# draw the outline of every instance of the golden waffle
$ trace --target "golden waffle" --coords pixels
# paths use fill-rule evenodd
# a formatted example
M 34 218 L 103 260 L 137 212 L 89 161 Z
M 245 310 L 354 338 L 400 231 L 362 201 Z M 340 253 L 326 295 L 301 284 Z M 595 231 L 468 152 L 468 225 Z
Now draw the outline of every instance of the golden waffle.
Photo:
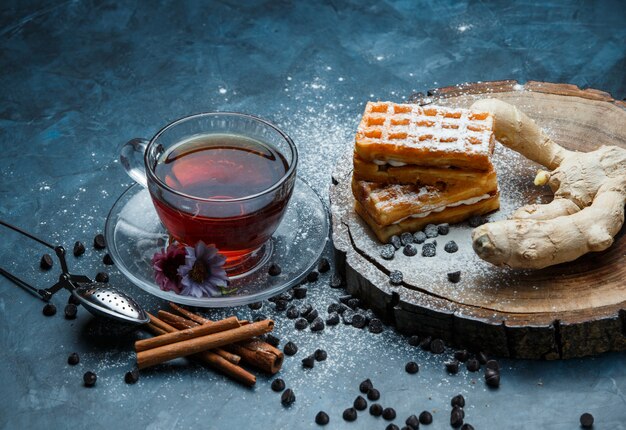
M 358 181 L 353 178 L 352 183 L 352 191 L 356 200 L 374 222 L 381 226 L 386 226 L 400 222 L 408 217 L 418 218 L 423 217 L 432 212 L 441 212 L 451 207 L 469 206 L 482 200 L 486 200 L 497 193 L 497 184 L 492 184 L 482 187 L 468 187 L 464 184 L 457 185 L 441 184 L 437 186 L 407 185 L 385 185 L 364 181 Z
M 370 227 L 380 241 L 386 244 L 393 235 L 399 235 L 404 232 L 415 232 L 421 230 L 428 224 L 453 223 L 458 223 L 463 221 L 474 215 L 482 215 L 499 209 L 499 194 L 497 193 L 488 198 L 471 205 L 461 205 L 446 208 L 439 212 L 432 212 L 425 216 L 418 218 L 408 218 L 398 223 L 385 226 L 378 224 L 363 207 L 358 201 L 355 201 L 355 210 Z
M 396 167 L 407 164 L 448 168 L 449 167 L 487 171 L 493 169 L 490 158 L 493 152 L 495 141 L 492 130 L 493 126 L 493 118 L 490 113 L 433 106 L 419 106 L 415 104 L 399 104 L 388 102 L 368 102 L 356 135 L 355 151 L 362 160 L 377 164 L 389 164 Z

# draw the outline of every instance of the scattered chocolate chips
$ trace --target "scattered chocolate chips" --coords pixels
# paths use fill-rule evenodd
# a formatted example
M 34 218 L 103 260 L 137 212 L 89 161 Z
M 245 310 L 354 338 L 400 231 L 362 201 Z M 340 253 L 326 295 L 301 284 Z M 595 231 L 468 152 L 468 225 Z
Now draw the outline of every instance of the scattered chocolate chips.
M 396 413 L 394 409 L 390 407 L 386 408 L 385 407 L 382 413 L 382 417 L 386 420 L 390 421 L 395 419 L 396 417 Z
M 461 426 L 461 430 L 474 430 L 474 427 L 471 425 L 466 423 Z
M 449 232 L 449 225 L 448 223 L 444 223 L 437 226 L 439 236 L 440 235 L 447 235 Z
M 319 277 L 319 273 L 316 271 L 311 271 L 307 276 L 306 278 L 308 282 L 312 283 L 317 281 Z
M 408 244 L 404 247 L 403 252 L 403 254 L 410 257 L 415 256 L 417 253 L 418 252 L 416 247 L 412 244 Z
M 274 379 L 271 384 L 271 389 L 276 392 L 282 392 L 285 388 L 286 385 L 283 379 L 280 378 Z
M 426 241 L 427 237 L 425 233 L 421 231 L 414 233 L 413 238 L 415 243 L 420 244 L 424 243 Z
M 381 248 L 379 253 L 382 258 L 388 260 L 394 259 L 393 258 L 396 250 L 394 246 L 390 244 L 386 244 Z
M 288 406 L 294 403 L 296 399 L 296 397 L 292 389 L 289 388 L 284 391 L 281 396 L 281 402 L 284 406 Z
M 288 302 L 293 300 L 293 292 L 292 292 L 288 290 L 282 293 L 278 296 L 278 299 L 283 300 Z
M 431 413 L 427 411 L 422 411 L 419 416 L 419 420 L 421 424 L 428 425 L 432 423 L 433 419 L 432 415 Z
M 310 323 L 311 323 L 319 317 L 319 313 L 316 308 L 312 310 L 305 315 L 305 319 Z
M 357 412 L 355 408 L 351 407 L 344 410 L 343 415 L 342 415 L 344 420 L 347 421 L 351 422 L 356 420 L 357 418 Z
M 69 365 L 76 365 L 79 363 L 80 359 L 78 354 L 74 352 L 75 353 L 71 353 L 68 357 L 67 362 Z
M 314 355 L 310 355 L 303 359 L 302 360 L 302 364 L 303 368 L 313 368 L 315 364 L 315 359 Z
M 440 354 L 444 352 L 445 349 L 445 345 L 442 339 L 436 338 L 437 339 L 433 339 L 430 345 L 430 351 L 435 354 Z
M 457 283 L 460 281 L 461 273 L 460 271 L 454 271 L 456 272 L 451 272 L 447 273 L 447 277 L 449 282 L 453 283 Z
M 277 348 L 280 342 L 280 339 L 276 336 L 270 333 L 268 333 L 265 338 L 265 341 L 271 345 Z
M 394 423 L 390 423 L 385 429 L 386 430 L 400 430 L 400 428 L 396 425 Z
M 306 317 L 309 313 L 313 311 L 313 308 L 311 304 L 307 304 L 301 308 L 300 312 L 303 317 Z
M 325 326 L 323 319 L 320 317 L 316 317 L 311 323 L 310 327 L 311 331 L 316 332 L 324 330 Z
M 405 371 L 410 374 L 414 374 L 418 373 L 419 369 L 419 365 L 415 362 L 411 361 L 405 364 Z
M 284 311 L 287 307 L 288 305 L 288 301 L 283 299 L 279 299 L 275 301 L 275 310 L 276 312 L 280 312 Z
M 383 411 L 383 409 L 381 405 L 377 403 L 375 403 L 371 405 L 369 409 L 369 413 L 373 416 L 379 417 L 378 416 L 382 415 Z
M 247 306 L 252 310 L 257 310 L 261 309 L 263 305 L 262 302 L 253 302 L 255 303 L 251 303 Z
M 485 368 L 493 370 L 498 371 L 500 370 L 500 366 L 497 360 L 491 359 L 485 363 Z
M 403 232 L 400 237 L 401 243 L 403 246 L 413 243 L 413 236 L 412 234 L 408 232 Z
M 380 396 L 380 391 L 374 388 L 371 388 L 367 393 L 367 397 L 369 400 L 374 401 L 379 400 Z
M 353 403 L 353 407 L 357 410 L 361 411 L 366 409 L 367 407 L 367 401 L 363 397 L 359 395 L 354 401 Z
M 401 238 L 396 235 L 394 235 L 390 238 L 390 242 L 389 243 L 397 250 L 401 248 L 402 244 Z
M 47 254 L 43 254 L 40 260 L 40 268 L 44 270 L 50 270 L 53 266 L 53 262 L 52 258 L 49 254 L 45 253 Z
M 403 275 L 401 271 L 398 270 L 394 270 L 390 272 L 389 277 L 390 281 L 392 285 L 401 285 L 403 282 Z
M 104 235 L 101 234 L 97 234 L 94 238 L 93 245 L 95 249 L 101 250 L 106 248 L 106 241 Z
M 79 241 L 76 241 L 73 248 L 73 253 L 75 257 L 78 257 L 84 254 L 85 252 L 85 247 L 83 243 Z
M 475 372 L 479 370 L 480 369 L 480 365 L 479 361 L 475 358 L 471 358 L 467 360 L 466 366 L 467 370 L 471 372 Z
M 346 302 L 347 306 L 354 310 L 355 310 L 359 307 L 361 303 L 359 299 L 357 298 L 352 298 Z
M 139 379 L 139 370 L 136 368 L 132 370 L 127 372 L 126 371 L 125 377 L 124 379 L 127 384 L 135 384 Z
M 481 216 L 479 215 L 474 215 L 469 218 L 468 223 L 471 226 L 469 227 L 475 228 L 485 223 L 485 222 Z
M 459 407 L 463 408 L 465 405 L 465 401 L 464 397 L 460 394 L 455 396 L 451 399 L 451 406 L 454 407 Z
M 289 341 L 284 345 L 283 350 L 283 352 L 288 356 L 292 356 L 296 354 L 298 350 L 298 348 L 296 344 L 291 341 Z
M 454 253 L 458 251 L 458 246 L 455 241 L 448 241 L 444 246 L 444 250 L 449 253 Z
M 55 315 L 57 310 L 55 305 L 51 303 L 46 303 L 48 304 L 45 304 L 42 311 L 43 315 L 49 317 Z
M 466 350 L 459 350 L 454 353 L 454 358 L 461 362 L 465 362 L 468 360 L 469 356 L 469 352 Z
M 113 265 L 114 263 L 114 262 L 111 257 L 108 253 L 104 255 L 103 260 L 102 260 L 105 265 Z
M 78 306 L 80 305 L 80 301 L 74 294 L 70 294 L 68 298 L 68 303 L 70 303 Z
M 338 314 L 340 307 L 341 309 L 341 304 L 339 303 L 333 302 L 328 306 L 327 311 L 329 314 L 335 312 L 337 312 Z
M 277 276 L 281 274 L 282 273 L 282 269 L 281 268 L 278 264 L 274 263 L 273 263 L 269 266 L 268 270 L 268 274 L 271 276 Z
M 340 318 L 338 313 L 336 312 L 331 312 L 326 320 L 326 325 L 330 326 L 334 326 L 338 324 L 339 324 Z
M 417 416 L 415 415 L 411 415 L 406 419 L 405 424 L 411 428 L 417 430 L 419 427 L 419 420 Z
M 351 325 L 353 321 L 353 317 L 357 314 L 354 311 L 350 309 L 346 309 L 342 314 L 341 316 L 343 323 L 347 325 Z
M 352 296 L 350 295 L 342 295 L 344 296 L 340 296 L 338 299 L 340 303 L 347 305 L 348 301 L 352 299 Z
M 372 318 L 369 323 L 368 328 L 370 333 L 376 334 L 383 333 L 381 332 L 385 329 L 381 320 L 377 318 Z
M 352 319 L 352 326 L 356 328 L 363 328 L 366 326 L 367 322 L 367 318 L 363 315 L 359 313 L 355 313 L 355 314 Z
M 330 264 L 328 259 L 324 257 L 322 258 L 321 258 L 318 264 L 318 272 L 320 273 L 324 273 L 329 271 L 330 269 Z
M 308 327 L 308 321 L 304 318 L 298 318 L 295 322 L 294 327 L 298 330 L 303 330 Z
M 293 287 L 293 298 L 300 300 L 306 298 L 307 292 L 307 288 L 303 286 Z
M 424 232 L 427 238 L 434 238 L 438 236 L 438 227 L 433 224 L 429 224 L 424 228 Z
M 343 286 L 343 278 L 337 275 L 333 275 L 330 282 L 330 287 L 335 289 L 340 288 Z
M 369 392 L 373 387 L 373 385 L 370 379 L 365 379 L 367 380 L 362 381 L 359 386 L 359 390 L 360 392 L 365 394 Z
M 320 362 L 321 361 L 325 361 L 327 358 L 327 353 L 325 350 L 321 349 L 317 349 L 314 353 L 314 357 L 316 361 Z
M 580 417 L 580 424 L 582 428 L 587 428 L 585 429 L 591 428 L 593 427 L 594 419 L 594 417 L 589 413 L 583 413 Z
M 327 413 L 323 411 L 321 411 L 317 413 L 315 419 L 315 423 L 319 425 L 327 425 L 329 422 L 329 417 Z
M 425 257 L 434 257 L 436 254 L 436 245 L 432 243 L 425 243 L 422 248 L 422 256 Z
M 297 307 L 293 305 L 289 307 L 286 312 L 286 315 L 288 319 L 295 319 L 299 317 L 300 315 L 300 313 Z
M 500 375 L 498 371 L 491 369 L 487 369 L 484 376 L 486 384 L 491 387 L 494 388 L 498 388 L 500 384 Z
M 96 282 L 105 283 L 109 282 L 109 275 L 105 272 L 98 272 L 95 277 Z
M 76 305 L 69 303 L 65 306 L 64 312 L 65 316 L 66 319 L 71 320 L 75 319 L 77 315 L 77 309 L 78 309 Z
M 88 387 L 93 387 L 95 384 L 97 380 L 97 375 L 93 372 L 91 371 L 87 371 L 83 376 L 83 381 L 85 386 Z
M 420 344 L 420 340 L 419 336 L 415 335 L 411 335 L 408 340 L 408 344 L 412 346 L 419 346 Z
M 451 412 L 450 417 L 450 425 L 455 428 L 459 428 L 463 423 L 464 413 L 462 409 L 458 407 L 454 407 Z

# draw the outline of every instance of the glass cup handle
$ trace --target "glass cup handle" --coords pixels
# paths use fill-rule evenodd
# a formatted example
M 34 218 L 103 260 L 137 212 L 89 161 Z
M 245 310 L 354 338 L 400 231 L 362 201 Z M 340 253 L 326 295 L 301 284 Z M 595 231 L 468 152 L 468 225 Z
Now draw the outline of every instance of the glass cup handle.
M 141 138 L 135 138 L 122 145 L 119 152 L 119 159 L 127 174 L 136 182 L 146 188 L 147 188 L 147 181 L 145 169 L 144 158 L 145 151 L 148 144 L 149 140 Z

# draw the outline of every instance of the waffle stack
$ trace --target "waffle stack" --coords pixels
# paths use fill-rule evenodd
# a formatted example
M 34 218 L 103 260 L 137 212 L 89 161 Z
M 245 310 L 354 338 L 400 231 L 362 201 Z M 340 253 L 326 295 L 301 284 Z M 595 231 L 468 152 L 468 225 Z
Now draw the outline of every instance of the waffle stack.
M 500 208 L 496 174 L 491 161 L 495 142 L 492 130 L 493 118 L 490 113 L 431 106 L 423 107 L 411 104 L 398 104 L 387 102 L 369 102 L 357 131 L 355 145 L 352 190 L 355 197 L 355 211 L 367 222 L 381 242 L 387 242 L 392 235 L 420 230 L 428 224 L 460 222 L 474 215 L 481 215 Z

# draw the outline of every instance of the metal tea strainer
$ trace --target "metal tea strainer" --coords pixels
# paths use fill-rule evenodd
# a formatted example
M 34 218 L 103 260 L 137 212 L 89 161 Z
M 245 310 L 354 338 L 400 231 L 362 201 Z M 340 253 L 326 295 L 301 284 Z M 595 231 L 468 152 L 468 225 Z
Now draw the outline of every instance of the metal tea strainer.
M 60 263 L 62 272 L 57 283 L 46 289 L 38 289 L 0 267 L 0 274 L 4 276 L 19 286 L 30 292 L 46 302 L 58 291 L 63 288 L 67 289 L 89 312 L 96 316 L 103 317 L 119 322 L 131 324 L 144 324 L 148 322 L 149 318 L 146 313 L 136 301 L 125 293 L 104 283 L 95 282 L 86 276 L 69 273 L 65 257 L 65 249 L 61 246 L 55 246 L 23 230 L 4 221 L 0 220 L 0 224 L 36 241 L 54 251 Z

